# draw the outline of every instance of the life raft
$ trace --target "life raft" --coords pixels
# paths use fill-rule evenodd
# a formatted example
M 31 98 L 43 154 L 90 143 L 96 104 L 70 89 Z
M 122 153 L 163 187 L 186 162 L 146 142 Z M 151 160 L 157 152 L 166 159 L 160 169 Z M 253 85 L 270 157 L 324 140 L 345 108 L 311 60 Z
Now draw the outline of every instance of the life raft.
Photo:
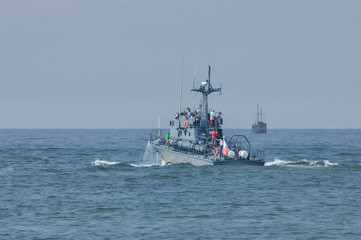
M 214 154 L 216 157 L 219 153 L 219 150 L 220 149 L 216 148 L 214 150 Z

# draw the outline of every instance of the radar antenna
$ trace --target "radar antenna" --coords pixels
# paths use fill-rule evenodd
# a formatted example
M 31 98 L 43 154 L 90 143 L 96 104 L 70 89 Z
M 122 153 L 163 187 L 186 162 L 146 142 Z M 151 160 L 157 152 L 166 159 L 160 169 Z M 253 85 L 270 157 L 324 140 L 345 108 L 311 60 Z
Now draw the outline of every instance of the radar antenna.
M 213 92 L 221 91 L 221 88 L 213 88 L 210 82 L 211 74 L 211 67 L 209 64 L 208 69 L 208 79 L 206 79 L 206 81 L 202 83 L 200 87 L 196 89 L 196 88 L 191 89 L 191 91 L 198 92 L 202 93 L 203 97 L 202 103 L 201 118 L 201 126 L 207 126 L 208 118 L 208 95 L 212 93 Z

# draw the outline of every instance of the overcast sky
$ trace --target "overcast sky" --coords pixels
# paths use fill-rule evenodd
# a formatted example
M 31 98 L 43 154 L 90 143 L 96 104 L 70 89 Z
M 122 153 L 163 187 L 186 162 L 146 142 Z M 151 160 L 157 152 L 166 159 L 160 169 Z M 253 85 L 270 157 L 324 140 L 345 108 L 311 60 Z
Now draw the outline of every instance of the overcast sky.
M 211 83 L 217 88 L 222 81 L 223 87 L 222 96 L 215 92 L 210 99 L 210 107 L 224 114 L 224 128 L 250 128 L 255 119 L 257 103 L 262 105 L 269 128 L 361 128 L 361 0 L 264 1 L 220 0 L 179 1 L 161 0 L 56 1 L 42 0 L 26 1 L 0 0 L 0 128 L 157 128 L 157 116 L 161 116 L 162 127 L 166 128 L 170 120 L 179 109 L 180 81 L 184 62 L 182 107 L 196 107 L 201 96 L 188 91 L 193 85 L 194 72 L 197 86 L 207 78 L 208 62 L 212 67 Z

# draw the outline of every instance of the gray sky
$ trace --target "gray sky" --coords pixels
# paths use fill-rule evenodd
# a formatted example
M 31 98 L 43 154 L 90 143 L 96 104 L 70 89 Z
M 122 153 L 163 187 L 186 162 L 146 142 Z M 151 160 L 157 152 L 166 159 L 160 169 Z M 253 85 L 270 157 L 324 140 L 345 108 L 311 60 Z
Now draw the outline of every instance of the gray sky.
M 211 97 L 209 106 L 224 113 L 224 128 L 250 128 L 255 119 L 257 101 L 262 105 L 269 128 L 361 128 L 361 0 L 263 1 L 216 1 L 212 0 L 188 1 L 153 0 L 93 1 L 86 0 L 74 1 L 24 1 L 0 0 L 0 128 L 156 128 L 158 115 L 164 128 L 179 108 L 179 89 L 182 72 L 182 59 L 184 59 L 183 107 L 196 106 L 200 97 L 189 91 L 192 86 L 195 66 L 197 87 L 207 76 L 208 62 L 212 65 L 212 83 L 216 87 L 223 82 L 223 92 L 221 96 L 215 92 Z

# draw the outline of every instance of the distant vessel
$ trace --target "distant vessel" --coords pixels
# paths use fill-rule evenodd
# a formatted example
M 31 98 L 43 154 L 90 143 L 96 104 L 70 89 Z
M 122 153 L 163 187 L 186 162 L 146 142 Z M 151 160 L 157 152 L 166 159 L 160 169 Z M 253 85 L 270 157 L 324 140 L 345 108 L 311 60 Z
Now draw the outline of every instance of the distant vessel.
M 263 116 L 262 109 L 262 105 L 260 111 L 259 109 L 259 104 L 257 104 L 257 117 L 256 121 L 252 126 L 252 132 L 257 133 L 266 133 L 267 131 L 267 123 L 263 122 L 262 118 Z
M 167 164 L 189 163 L 197 166 L 208 165 L 244 164 L 255 165 L 264 165 L 264 150 L 251 149 L 251 145 L 247 138 L 243 135 L 234 135 L 227 139 L 223 135 L 222 127 L 223 121 L 221 112 L 208 111 L 208 95 L 214 92 L 221 91 L 221 87 L 217 88 L 213 88 L 210 81 L 211 69 L 209 65 L 208 74 L 208 79 L 201 83 L 200 87 L 191 89 L 194 92 L 198 92 L 202 94 L 202 103 L 193 111 L 189 108 L 185 110 L 181 108 L 181 100 L 179 111 L 170 122 L 170 131 L 166 132 L 160 129 L 160 123 L 157 129 L 153 130 L 150 134 L 150 143 L 155 149 L 160 154 Z

